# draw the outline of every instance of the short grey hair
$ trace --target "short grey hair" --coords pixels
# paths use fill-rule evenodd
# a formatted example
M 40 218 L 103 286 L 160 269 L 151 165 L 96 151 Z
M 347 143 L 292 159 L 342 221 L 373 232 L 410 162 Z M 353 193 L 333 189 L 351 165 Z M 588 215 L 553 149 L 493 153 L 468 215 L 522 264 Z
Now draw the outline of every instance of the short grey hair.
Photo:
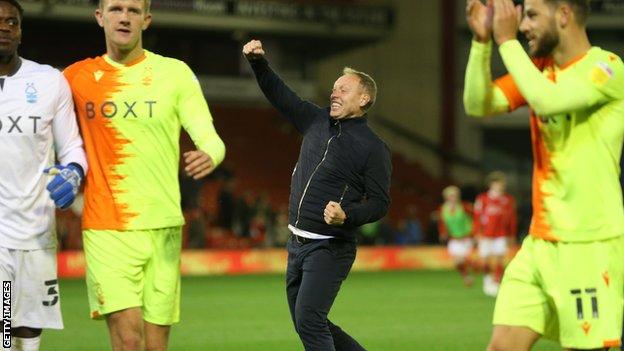
M 350 67 L 346 67 L 342 70 L 344 75 L 350 74 L 355 75 L 360 79 L 360 84 L 365 92 L 369 95 L 370 99 L 368 103 L 361 108 L 364 112 L 368 111 L 374 104 L 376 100 L 377 90 L 377 85 L 374 79 L 368 74 L 354 69 Z

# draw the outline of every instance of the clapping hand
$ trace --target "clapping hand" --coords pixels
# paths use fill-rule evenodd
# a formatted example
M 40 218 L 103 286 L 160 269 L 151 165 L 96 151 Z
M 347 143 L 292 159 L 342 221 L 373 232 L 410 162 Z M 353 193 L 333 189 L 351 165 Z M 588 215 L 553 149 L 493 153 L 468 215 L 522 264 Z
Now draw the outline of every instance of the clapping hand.
M 520 5 L 514 6 L 513 1 L 511 0 L 493 0 L 494 9 L 492 26 L 494 39 L 498 46 L 507 41 L 516 39 L 522 17 L 522 6 Z
M 475 40 L 482 43 L 486 43 L 491 39 L 492 33 L 493 7 L 493 0 L 487 0 L 486 5 L 480 0 L 467 0 L 466 5 L 466 19 L 469 27 L 473 34 Z

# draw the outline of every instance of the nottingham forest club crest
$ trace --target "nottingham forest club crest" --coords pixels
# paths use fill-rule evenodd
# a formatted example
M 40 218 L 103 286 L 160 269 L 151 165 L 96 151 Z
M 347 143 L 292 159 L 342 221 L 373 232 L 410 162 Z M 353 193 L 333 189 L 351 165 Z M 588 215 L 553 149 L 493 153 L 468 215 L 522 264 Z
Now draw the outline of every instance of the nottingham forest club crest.
M 35 87 L 34 83 L 26 83 L 25 93 L 26 101 L 31 104 L 33 104 L 37 102 L 38 98 L 38 92 L 36 88 Z

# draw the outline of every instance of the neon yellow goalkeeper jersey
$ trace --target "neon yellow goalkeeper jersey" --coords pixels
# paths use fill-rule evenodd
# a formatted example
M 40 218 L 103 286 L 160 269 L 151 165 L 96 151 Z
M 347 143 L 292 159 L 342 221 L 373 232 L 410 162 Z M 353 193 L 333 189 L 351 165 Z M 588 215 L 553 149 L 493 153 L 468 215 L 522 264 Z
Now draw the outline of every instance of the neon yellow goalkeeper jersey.
M 518 42 L 511 41 L 500 47 L 501 54 L 510 74 L 499 79 L 495 83 L 504 93 L 512 110 L 527 103 L 531 109 L 530 120 L 534 159 L 533 190 L 533 215 L 530 230 L 531 235 L 548 240 L 561 241 L 591 241 L 604 239 L 624 234 L 624 210 L 622 204 L 622 193 L 619 181 L 619 164 L 624 134 L 624 66 L 621 59 L 614 54 L 595 47 L 563 67 L 558 67 L 549 59 L 535 60 L 531 63 Z
M 91 167 L 86 179 L 83 224 L 83 229 L 120 230 L 139 230 L 179 226 L 184 223 L 180 205 L 180 195 L 178 179 L 180 130 L 182 126 L 188 132 L 197 148 L 207 153 L 217 165 L 224 159 L 225 146 L 213 127 L 212 118 L 198 81 L 188 66 L 180 61 L 145 51 L 143 56 L 131 63 L 123 65 L 115 62 L 105 55 L 97 58 L 80 61 L 67 68 L 64 73 L 71 87 L 87 155 Z

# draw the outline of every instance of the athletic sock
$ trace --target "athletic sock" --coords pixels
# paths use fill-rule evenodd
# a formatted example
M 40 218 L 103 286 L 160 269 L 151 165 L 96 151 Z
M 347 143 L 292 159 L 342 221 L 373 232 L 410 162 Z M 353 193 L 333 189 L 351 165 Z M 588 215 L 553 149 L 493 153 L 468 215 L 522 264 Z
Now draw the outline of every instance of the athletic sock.
M 40 342 L 41 340 L 41 335 L 33 338 L 26 338 L 12 337 L 12 344 L 11 351 L 39 351 Z

